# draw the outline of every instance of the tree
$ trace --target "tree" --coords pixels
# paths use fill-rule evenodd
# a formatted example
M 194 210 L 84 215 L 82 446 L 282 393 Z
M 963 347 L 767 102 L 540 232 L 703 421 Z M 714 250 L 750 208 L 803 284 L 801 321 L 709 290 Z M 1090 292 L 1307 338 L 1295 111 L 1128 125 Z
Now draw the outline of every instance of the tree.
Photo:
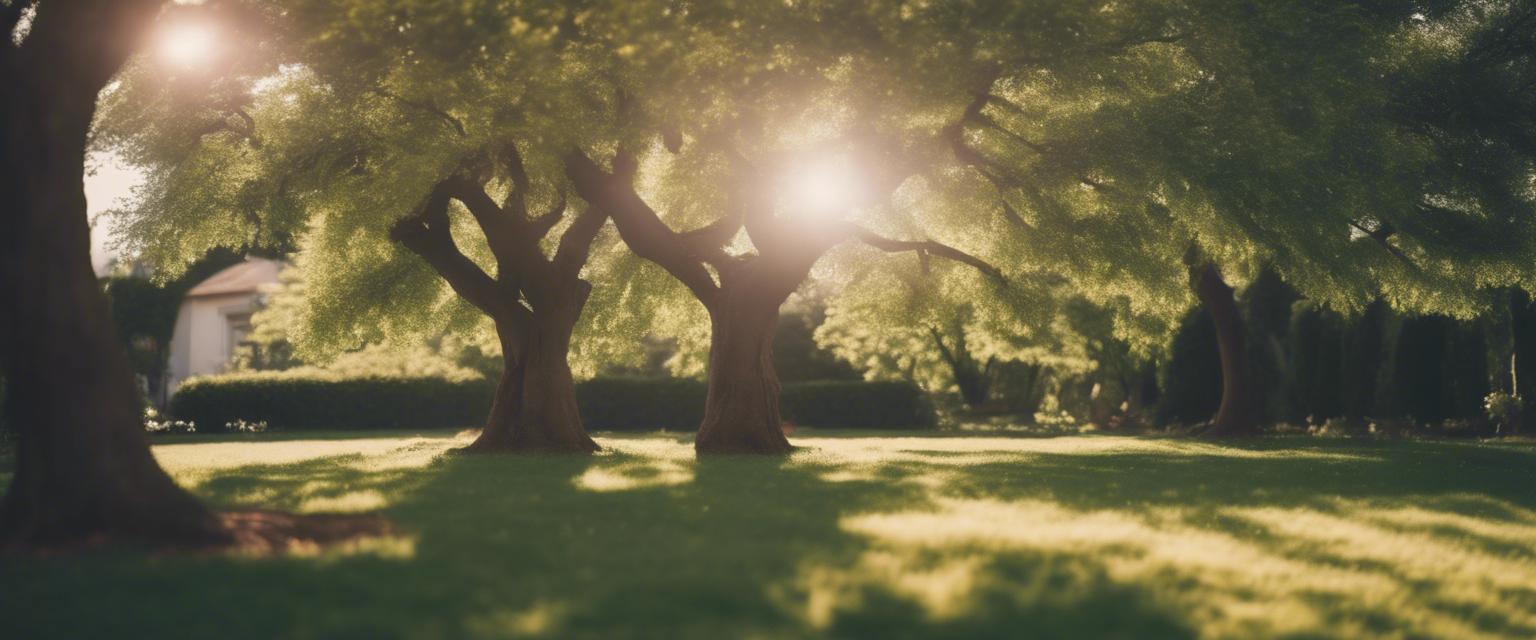
M 553 209 L 536 217 L 529 216 L 526 199 L 529 183 L 516 147 L 507 147 L 505 160 L 513 187 L 503 204 L 497 205 L 474 180 L 456 176 L 437 184 L 419 212 L 396 223 L 390 236 L 431 265 L 461 297 L 491 317 L 501 341 L 504 365 L 488 423 L 468 452 L 507 450 L 517 451 L 590 452 L 599 449 L 582 428 L 576 405 L 574 381 L 566 358 L 572 333 L 592 286 L 579 276 L 593 241 L 606 219 L 597 208 L 583 208 L 566 227 L 554 256 L 546 257 L 538 245 L 565 213 L 563 200 Z M 497 259 L 498 277 L 490 278 L 458 250 L 451 235 L 447 209 L 450 199 L 458 200 L 472 213 Z
M 770 196 L 759 191 L 768 178 L 754 172 L 745 158 L 732 158 L 738 172 L 730 210 L 704 227 L 681 233 L 670 228 L 633 188 L 638 160 L 622 150 L 614 158 L 612 171 L 603 169 L 578 150 L 567 158 L 567 171 L 578 194 L 612 217 L 627 246 L 640 256 L 657 264 L 686 286 L 711 317 L 711 336 L 705 416 L 694 444 L 699 454 L 786 453 L 791 448 L 782 431 L 778 404 L 779 386 L 772 364 L 772 341 L 782 304 L 802 284 L 821 255 L 840 243 L 857 240 L 883 251 L 916 253 L 925 261 L 934 255 L 968 264 L 1000 280 L 1001 272 L 967 253 L 932 240 L 910 241 L 888 239 L 849 222 L 836 221 L 825 224 L 775 214 Z M 731 255 L 724 246 L 744 228 L 755 253 Z
M 829 271 L 837 274 L 837 294 L 830 298 L 827 321 L 817 330 L 817 340 L 842 358 L 865 369 L 870 378 L 908 378 L 932 392 L 956 391 L 969 409 L 995 411 L 998 407 L 1032 416 L 1043 399 L 1047 377 L 1052 369 L 1063 376 L 1084 372 L 1094 364 L 1088 362 L 1084 337 L 1074 330 L 1065 308 L 1071 297 L 1066 283 L 1055 277 L 1021 273 L 1008 274 L 1009 287 L 998 291 L 981 275 L 962 265 L 932 264 L 925 275 L 920 264 L 885 264 L 851 248 L 830 257 Z
M 151 172 L 150 187 L 127 218 L 130 246 L 160 263 L 173 265 L 189 253 L 220 244 L 259 243 L 263 235 L 302 234 L 308 298 L 298 348 L 309 360 L 372 341 L 439 334 L 450 327 L 472 328 L 478 313 L 498 336 L 505 367 L 481 438 L 464 451 L 595 452 L 578 416 L 567 351 L 591 287 L 580 275 L 606 217 L 590 207 L 569 207 L 557 164 L 551 167 L 549 150 L 573 145 L 574 122 L 611 118 L 612 105 L 590 97 L 605 86 L 595 74 L 603 59 L 548 32 L 569 16 L 475 5 L 419 15 L 405 28 L 393 24 L 397 14 L 354 14 L 328 6 L 294 2 L 291 17 L 275 18 L 283 65 L 270 61 L 224 71 L 209 99 L 177 101 L 178 88 L 147 74 L 132 75 L 106 118 L 112 144 Z M 464 248 L 454 238 L 472 227 L 480 238 Z M 174 127 L 176 117 L 210 125 Z M 368 36 L 379 31 L 397 36 L 379 43 Z M 451 48 L 428 46 L 445 40 L 457 43 Z
M 1079 282 L 1096 301 L 1157 318 L 1165 327 L 1192 293 L 1212 318 L 1222 362 L 1223 398 L 1207 433 L 1218 436 L 1250 433 L 1256 428 L 1244 324 L 1232 291 L 1267 263 L 1309 299 L 1353 314 L 1378 295 L 1402 310 L 1477 315 L 1487 287 L 1524 281 L 1532 247 L 1529 219 L 1529 156 L 1519 149 L 1525 117 L 1476 119 L 1477 108 L 1432 80 L 1445 70 L 1485 66 L 1480 48 L 1517 58 L 1504 22 L 1523 27 L 1525 10 L 1458 2 L 1424 8 L 1411 3 L 1250 6 L 1193 1 L 1160 5 L 1107 18 L 1085 19 L 1079 37 L 1061 50 L 1102 50 L 1101 64 L 1077 68 L 1062 56 L 1030 56 L 1024 45 L 1005 50 L 993 62 L 997 74 L 981 78 L 970 106 L 951 132 L 954 152 L 994 189 L 1023 254 Z M 1482 101 L 1506 117 L 1530 98 L 1519 78 L 1488 77 L 1529 68 L 1521 62 L 1466 75 L 1477 88 L 1500 98 Z M 1020 27 L 1011 15 L 987 23 L 973 22 L 962 32 L 1001 34 Z M 1497 152 L 1475 156 L 1471 149 L 1492 144 Z
M 116 273 L 104 278 L 104 287 L 115 329 L 129 355 L 132 371 L 144 378 L 150 400 L 158 405 L 167 401 L 166 375 L 170 346 L 182 300 L 186 292 L 207 277 L 242 260 L 236 252 L 225 250 L 208 253 L 174 280 L 156 279 L 150 274 L 144 274 L 136 267 L 125 273 Z
M 86 145 L 98 95 L 149 30 L 161 6 L 158 0 L 107 0 L 64 3 L 15 0 L 0 7 L 0 82 L 6 89 L 0 93 L 0 192 L 7 194 L 0 208 L 0 331 L 0 360 L 6 379 L 5 419 L 19 432 L 16 473 L 0 507 L 0 547 L 53 547 L 110 539 L 136 540 L 157 544 L 203 545 L 227 542 L 231 536 L 218 519 L 172 481 L 151 457 L 143 426 L 142 406 L 127 358 L 117 340 L 89 258 L 89 228 L 82 184 Z

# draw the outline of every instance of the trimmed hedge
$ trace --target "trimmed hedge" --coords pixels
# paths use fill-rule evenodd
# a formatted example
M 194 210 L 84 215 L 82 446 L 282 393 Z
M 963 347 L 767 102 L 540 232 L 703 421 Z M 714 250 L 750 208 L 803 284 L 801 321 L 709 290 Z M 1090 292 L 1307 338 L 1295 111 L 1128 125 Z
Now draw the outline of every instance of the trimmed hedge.
M 438 377 L 375 377 L 343 378 L 273 374 L 243 374 L 193 379 L 183 384 L 171 400 L 170 413 L 175 419 L 193 422 L 201 433 L 219 431 L 234 421 L 265 422 L 272 428 L 293 430 L 328 429 L 455 428 L 481 425 L 490 406 L 494 383 L 484 380 L 449 380 Z M 784 384 L 780 401 L 785 420 L 800 426 L 859 428 L 929 428 L 935 424 L 934 412 L 917 386 L 898 382 L 819 381 Z M 577 383 L 577 399 L 585 426 L 592 431 L 695 430 L 702 419 L 707 387 L 703 381 L 680 379 L 600 378 Z
M 780 404 L 784 420 L 797 425 L 819 427 L 901 429 L 933 428 L 937 421 L 931 405 L 918 387 L 906 382 L 825 381 L 809 381 L 784 384 Z
M 707 390 L 706 382 L 692 379 L 666 379 L 613 377 L 592 379 L 578 383 L 576 393 L 579 410 L 585 427 L 590 431 L 644 431 L 662 429 L 673 431 L 694 431 L 702 421 Z
M 243 374 L 191 379 L 178 388 L 170 403 L 170 413 L 175 419 L 193 422 L 200 433 L 222 431 L 226 424 L 237 420 L 267 422 L 270 427 L 280 429 L 366 429 L 463 427 L 482 423 L 489 408 L 493 384 L 482 379 L 451 380 L 440 377 L 367 377 L 337 378 L 272 374 Z

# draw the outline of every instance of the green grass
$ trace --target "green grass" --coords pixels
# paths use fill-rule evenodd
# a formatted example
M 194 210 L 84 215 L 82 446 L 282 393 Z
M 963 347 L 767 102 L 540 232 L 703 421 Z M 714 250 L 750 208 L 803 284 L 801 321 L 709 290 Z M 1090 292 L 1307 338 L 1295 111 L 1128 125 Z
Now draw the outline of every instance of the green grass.
M 280 434 L 162 439 L 156 455 L 179 479 L 211 503 L 311 511 L 382 510 L 404 530 L 398 538 L 282 558 L 147 557 L 124 552 L 0 561 L 0 615 L 7 637 L 434 638 L 481 637 L 706 638 L 781 637 L 1528 637 L 1536 633 L 1536 447 L 1523 443 L 1269 439 L 1237 444 L 1115 437 L 914 437 L 912 433 L 802 432 L 795 443 L 807 448 L 788 460 L 732 459 L 694 461 L 686 437 L 663 435 L 599 437 L 609 452 L 593 458 L 438 458 L 437 453 L 462 441 L 449 434 Z

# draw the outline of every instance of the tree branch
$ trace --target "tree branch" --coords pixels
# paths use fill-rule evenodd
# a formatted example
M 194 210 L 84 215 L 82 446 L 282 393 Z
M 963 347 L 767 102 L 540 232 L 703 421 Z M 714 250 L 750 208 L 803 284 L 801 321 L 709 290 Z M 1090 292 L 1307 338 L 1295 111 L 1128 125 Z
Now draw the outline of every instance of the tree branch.
M 464 204 L 476 221 L 498 262 L 508 267 L 521 263 L 519 229 L 518 221 L 503 211 L 476 181 L 461 175 L 445 180 L 442 185 L 448 195 Z
M 532 219 L 530 226 L 530 235 L 536 239 L 543 239 L 549 232 L 563 217 L 568 205 L 567 195 L 563 187 L 558 193 L 557 201 L 548 211 Z
M 1007 282 L 1006 278 L 1000 269 L 978 258 L 953 247 L 932 240 L 920 241 L 906 241 L 887 238 L 851 224 L 854 237 L 865 244 L 888 253 L 903 252 L 915 252 L 924 260 L 930 255 L 944 258 L 970 266 L 1006 286 Z
M 619 154 L 615 159 L 615 174 L 607 173 L 578 149 L 568 154 L 565 160 L 566 171 L 578 194 L 591 205 L 602 210 L 613 220 L 624 242 L 635 254 L 660 266 L 685 285 L 707 308 L 713 308 L 720 290 L 705 268 L 702 260 L 682 237 L 665 224 L 635 191 L 626 172 L 634 163 L 620 163 L 628 154 Z
M 575 277 L 586 263 L 590 253 L 590 247 L 608 217 L 600 208 L 593 206 L 586 206 L 576 217 L 562 235 L 553 262 L 557 275 L 561 277 Z
M 521 155 L 515 144 L 510 142 L 502 146 L 501 153 L 501 159 L 508 177 L 512 184 L 502 204 L 502 210 L 511 212 L 516 215 L 527 218 L 526 198 L 530 188 L 530 181 Z
M 467 136 L 467 130 L 462 122 L 434 103 L 427 101 L 420 101 L 409 99 L 381 88 L 374 87 L 367 90 L 373 93 L 396 101 L 404 105 L 430 113 L 440 118 L 444 123 L 450 127 L 460 136 Z
M 937 327 L 929 327 L 929 331 L 932 338 L 937 346 L 944 361 L 953 368 L 957 367 L 958 365 L 952 353 L 945 343 L 942 334 Z
M 1419 269 L 1418 265 L 1414 262 L 1399 248 L 1391 244 L 1388 240 L 1394 232 L 1384 225 L 1376 230 L 1369 229 L 1354 220 L 1349 220 L 1349 225 L 1371 239 L 1405 265 L 1416 271 Z
M 450 286 L 460 297 L 489 315 L 495 316 L 508 309 L 498 292 L 496 282 L 457 248 L 451 233 L 451 223 L 447 211 L 450 200 L 449 189 L 439 183 L 416 214 L 399 219 L 390 230 L 390 238 L 426 261 Z

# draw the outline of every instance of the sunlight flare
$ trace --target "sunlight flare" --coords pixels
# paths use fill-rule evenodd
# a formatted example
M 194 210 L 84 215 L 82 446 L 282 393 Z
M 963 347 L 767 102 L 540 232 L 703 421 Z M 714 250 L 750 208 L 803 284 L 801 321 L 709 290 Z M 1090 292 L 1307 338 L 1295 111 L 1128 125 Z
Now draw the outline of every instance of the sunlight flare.
M 866 188 L 864 177 L 848 158 L 834 155 L 818 157 L 798 165 L 786 173 L 787 200 L 786 204 L 791 214 L 817 218 L 839 218 L 858 206 L 863 199 Z
M 175 67 L 182 69 L 195 69 L 205 67 L 218 53 L 217 34 L 212 26 L 204 23 L 187 21 L 169 25 L 158 36 L 158 52 L 162 60 Z

